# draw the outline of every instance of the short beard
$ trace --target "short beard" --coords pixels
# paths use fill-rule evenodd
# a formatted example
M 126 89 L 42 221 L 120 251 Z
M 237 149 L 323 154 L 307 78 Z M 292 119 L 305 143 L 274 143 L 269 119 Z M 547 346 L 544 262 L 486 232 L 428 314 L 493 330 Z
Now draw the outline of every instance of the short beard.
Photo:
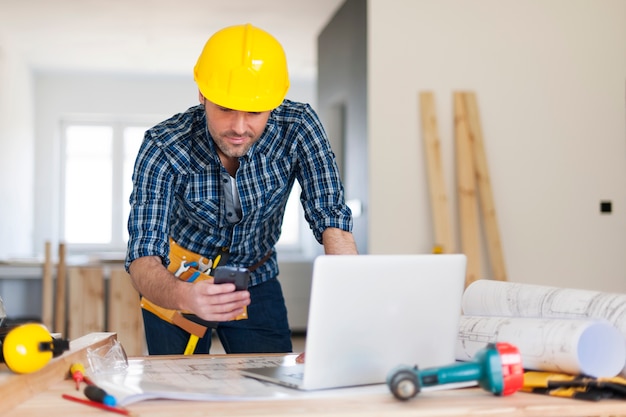
M 243 136 L 252 140 L 244 144 L 238 146 L 232 145 L 226 141 L 221 139 L 222 137 L 227 136 L 239 136 L 230 131 L 223 134 L 217 137 L 220 139 L 213 138 L 214 142 L 221 152 L 228 157 L 234 158 L 238 158 L 243 156 L 248 153 L 252 145 L 257 141 L 251 133 L 246 132 Z

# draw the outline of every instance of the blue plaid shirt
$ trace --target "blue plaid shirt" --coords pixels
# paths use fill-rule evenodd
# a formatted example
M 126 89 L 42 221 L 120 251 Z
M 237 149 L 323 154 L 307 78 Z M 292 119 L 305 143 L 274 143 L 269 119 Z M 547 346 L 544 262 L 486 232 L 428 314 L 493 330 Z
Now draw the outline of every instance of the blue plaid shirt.
M 272 257 L 252 273 L 251 285 L 255 285 L 278 275 L 278 265 L 274 247 L 280 236 L 283 216 L 287 200 L 296 179 L 302 188 L 300 198 L 307 220 L 316 239 L 321 243 L 322 232 L 329 227 L 352 231 L 351 213 L 345 202 L 334 154 L 318 117 L 309 105 L 286 100 L 272 112 L 262 136 L 240 160 L 240 165 L 236 175 L 236 185 L 241 201 L 242 219 L 234 224 L 226 219 L 226 204 L 222 190 L 225 170 L 220 161 L 213 141 L 208 132 L 204 107 L 198 105 L 161 123 L 147 131 L 136 160 L 133 178 L 133 189 L 130 199 L 131 208 L 128 224 L 129 236 L 126 269 L 135 258 L 158 255 L 168 265 L 169 237 L 185 248 L 212 259 L 223 248 L 229 248 L 230 256 L 227 264 L 241 266 L 252 266 L 270 252 Z

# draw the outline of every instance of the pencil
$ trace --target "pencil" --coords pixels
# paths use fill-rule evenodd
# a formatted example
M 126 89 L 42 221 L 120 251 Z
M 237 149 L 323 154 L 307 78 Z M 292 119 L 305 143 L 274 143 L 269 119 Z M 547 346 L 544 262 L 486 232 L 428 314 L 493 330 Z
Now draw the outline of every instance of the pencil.
M 132 417 L 134 414 L 128 410 L 118 407 L 113 407 L 105 405 L 105 404 L 90 400 L 81 398 L 66 394 L 62 394 L 62 398 L 79 403 L 104 410 Z

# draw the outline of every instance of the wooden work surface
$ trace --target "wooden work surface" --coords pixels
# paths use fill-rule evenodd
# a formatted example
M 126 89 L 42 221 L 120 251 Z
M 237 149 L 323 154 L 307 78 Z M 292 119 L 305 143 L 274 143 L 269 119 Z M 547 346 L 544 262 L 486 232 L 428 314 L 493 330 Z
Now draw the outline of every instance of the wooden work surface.
M 377 391 L 367 391 L 367 396 L 356 391 L 346 391 L 346 394 L 301 398 L 240 401 L 207 401 L 147 400 L 130 404 L 126 407 L 135 415 L 144 416 L 264 416 L 480 416 L 552 416 L 556 417 L 581 416 L 626 416 L 626 401 L 608 400 L 593 402 L 552 397 L 535 394 L 519 393 L 506 397 L 497 397 L 479 388 L 469 388 L 423 392 L 410 401 L 402 402 L 395 399 L 383 386 Z M 86 336 L 72 342 L 72 350 L 52 362 L 38 373 L 27 375 L 11 375 L 5 368 L 0 374 L 0 415 L 30 417 L 49 415 L 72 416 L 117 415 L 62 399 L 61 394 L 82 395 L 76 392 L 74 382 L 66 377 L 71 362 L 79 360 L 83 361 L 87 345 L 99 346 L 110 341 L 114 334 L 100 333 Z M 178 356 L 131 358 L 131 362 L 136 361 L 149 367 L 151 363 L 170 364 L 177 366 L 192 360 L 226 364 L 236 360 L 245 362 L 277 357 L 287 357 L 284 355 L 197 355 L 192 358 Z
M 451 416 L 542 416 L 551 417 L 586 416 L 626 416 L 626 403 L 622 401 L 610 400 L 595 403 L 544 396 L 537 394 L 517 393 L 508 397 L 496 397 L 478 388 L 461 389 L 422 393 L 417 397 L 407 402 L 401 402 L 386 394 L 365 397 L 359 396 L 340 398 L 234 402 L 209 402 L 158 400 L 151 400 L 132 404 L 127 407 L 135 416 L 184 416 L 188 417 L 203 416 L 358 416 L 436 416 L 440 417 Z M 76 416 L 117 415 L 61 399 L 63 393 L 76 395 L 72 381 L 67 380 L 52 387 L 9 411 L 5 416 L 16 416 L 31 417 L 49 415 L 54 415 L 71 417 Z

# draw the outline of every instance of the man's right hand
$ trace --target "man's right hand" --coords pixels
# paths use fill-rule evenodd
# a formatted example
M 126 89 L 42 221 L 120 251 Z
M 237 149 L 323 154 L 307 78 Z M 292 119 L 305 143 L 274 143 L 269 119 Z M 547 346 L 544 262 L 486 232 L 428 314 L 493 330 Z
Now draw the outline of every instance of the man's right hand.
M 183 298 L 188 302 L 188 307 L 182 311 L 190 312 L 203 319 L 209 321 L 215 321 L 219 322 L 232 320 L 245 312 L 244 307 L 250 305 L 250 294 L 248 290 L 235 291 L 236 287 L 233 283 L 214 284 L 212 279 L 208 279 L 194 284 L 186 284 L 186 290 L 190 293 Z
M 235 284 L 214 284 L 212 278 L 192 284 L 178 279 L 162 264 L 160 257 L 156 256 L 139 257 L 131 263 L 129 270 L 133 284 L 137 291 L 153 303 L 166 309 L 177 310 L 191 313 L 206 321 L 226 321 L 231 320 L 244 312 L 244 307 L 250 304 L 250 295 L 248 291 L 235 291 Z

